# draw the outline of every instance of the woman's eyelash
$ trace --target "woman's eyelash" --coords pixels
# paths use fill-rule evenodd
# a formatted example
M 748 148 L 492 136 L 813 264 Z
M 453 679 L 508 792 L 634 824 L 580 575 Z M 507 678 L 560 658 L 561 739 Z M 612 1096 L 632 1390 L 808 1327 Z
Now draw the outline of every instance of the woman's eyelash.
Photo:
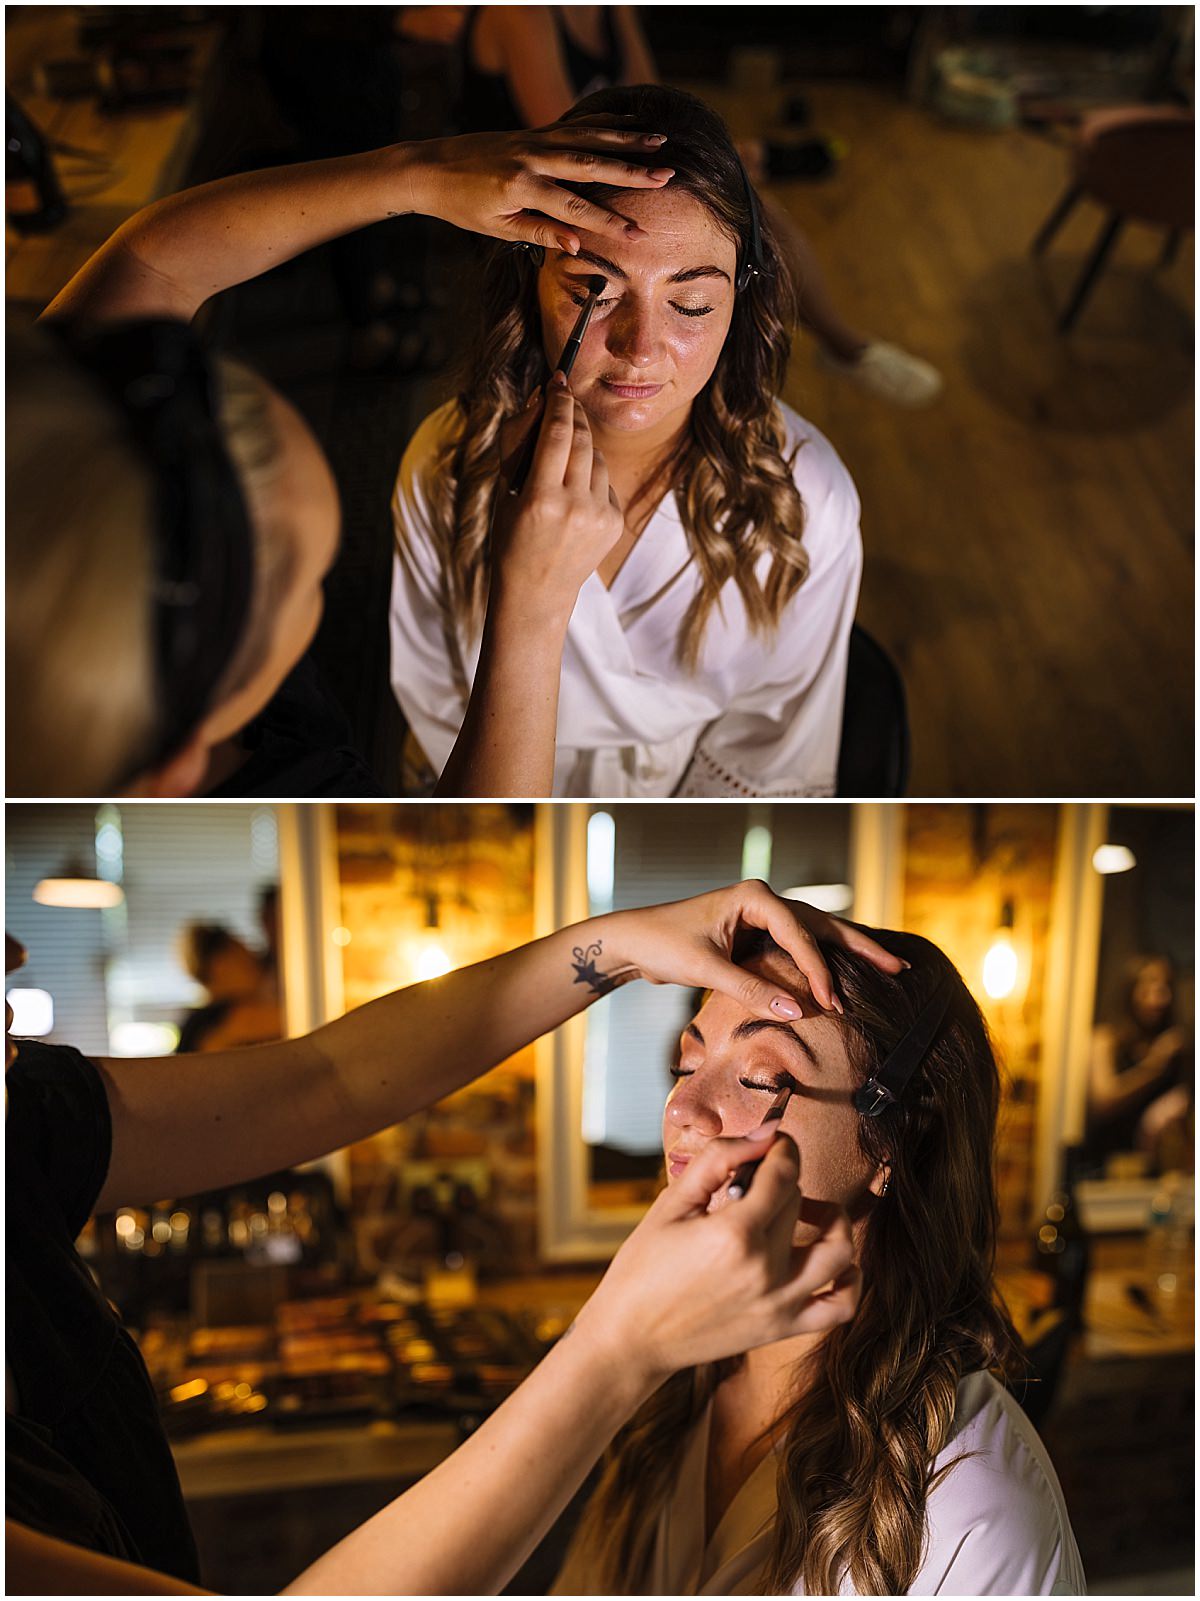
M 749 1089 L 775 1094 L 782 1088 L 785 1081 L 764 1083 L 744 1078 L 740 1078 L 739 1083 Z M 671 1077 L 677 1080 L 694 1075 L 694 1070 L 685 1069 L 676 1064 L 671 1066 L 669 1070 Z
M 673 302 L 669 302 L 679 314 L 689 317 L 701 317 L 710 314 L 715 308 L 711 306 L 697 307 L 685 307 Z M 571 291 L 567 291 L 567 296 L 575 305 L 583 306 L 586 300 L 586 296 L 577 295 Z M 609 306 L 615 303 L 614 298 L 596 300 L 596 308 Z

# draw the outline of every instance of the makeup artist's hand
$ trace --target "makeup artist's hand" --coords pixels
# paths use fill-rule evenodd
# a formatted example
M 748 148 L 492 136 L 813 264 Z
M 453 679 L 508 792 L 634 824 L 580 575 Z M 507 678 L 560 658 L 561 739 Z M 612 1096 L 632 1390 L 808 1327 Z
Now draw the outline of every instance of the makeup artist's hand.
M 833 1213 L 823 1233 L 809 1246 L 794 1250 L 792 1240 L 801 1202 L 798 1152 L 790 1137 L 774 1134 L 775 1124 L 744 1139 L 713 1138 L 657 1200 L 620 1250 L 577 1321 L 592 1337 L 638 1366 L 648 1381 L 659 1382 L 680 1368 L 721 1359 L 789 1336 L 824 1332 L 852 1318 L 859 1301 L 862 1278 L 854 1262 L 851 1228 L 844 1210 Z M 709 1205 L 741 1161 L 759 1156 L 774 1136 L 747 1196 L 710 1213 Z
M 560 180 L 660 190 L 673 174 L 671 168 L 654 164 L 663 137 L 629 131 L 627 127 L 557 123 L 540 129 L 457 136 L 401 147 L 412 201 L 405 209 L 440 218 L 465 230 L 577 253 L 580 245 L 577 228 L 635 241 L 646 236 L 644 230 L 609 206 L 589 200 L 561 186 Z
M 594 447 L 587 415 L 558 374 L 547 387 L 545 406 L 539 422 L 536 391 L 524 414 L 510 421 L 501 435 L 502 468 L 496 491 L 496 509 L 492 527 L 493 551 L 492 602 L 512 619 L 525 617 L 532 626 L 567 625 L 582 584 L 619 540 L 624 530 L 623 514 L 610 484 L 603 454 Z M 539 427 L 538 441 L 525 485 L 519 496 L 510 496 L 506 484 L 531 428 Z
M 731 961 L 734 938 L 740 927 L 764 930 L 792 957 L 821 1008 L 842 1010 L 817 940 L 833 941 L 887 973 L 897 973 L 907 966 L 857 927 L 804 903 L 780 897 L 760 880 L 751 880 L 678 902 L 612 914 L 604 918 L 602 971 L 627 974 L 630 967 L 651 983 L 671 983 L 719 991 L 760 1016 L 795 1020 L 802 1015 L 802 1002 Z

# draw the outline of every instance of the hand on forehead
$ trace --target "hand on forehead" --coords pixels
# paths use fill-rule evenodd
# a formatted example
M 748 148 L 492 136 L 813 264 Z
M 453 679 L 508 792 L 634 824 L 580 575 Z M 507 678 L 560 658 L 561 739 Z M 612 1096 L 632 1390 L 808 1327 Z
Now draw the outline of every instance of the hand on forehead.
M 706 1055 L 715 1060 L 718 1056 L 766 1054 L 775 1059 L 780 1069 L 799 1083 L 816 1077 L 839 1089 L 834 1099 L 845 1100 L 845 1085 L 857 1081 L 847 1053 L 843 1026 L 836 1015 L 824 1009 L 814 998 L 808 981 L 785 951 L 772 951 L 745 958 L 741 965 L 756 976 L 766 978 L 795 997 L 801 1009 L 801 1018 L 794 1022 L 764 1020 L 762 1016 L 727 995 L 707 991 L 689 1026 L 689 1033 L 702 1039 Z

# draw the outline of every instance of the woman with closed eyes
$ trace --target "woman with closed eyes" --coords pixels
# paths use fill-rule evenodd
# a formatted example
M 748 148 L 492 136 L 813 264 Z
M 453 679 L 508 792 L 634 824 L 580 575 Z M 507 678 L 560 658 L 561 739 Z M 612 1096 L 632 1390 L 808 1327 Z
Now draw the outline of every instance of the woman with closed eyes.
M 394 498 L 396 545 L 391 617 L 393 685 L 414 739 L 413 782 L 447 795 L 830 795 L 834 788 L 848 643 L 861 566 L 857 493 L 837 454 L 819 432 L 780 402 L 796 309 L 789 272 L 724 125 L 701 101 L 675 90 L 643 86 L 605 90 L 581 100 L 566 120 L 614 114 L 660 130 L 667 139 L 656 157 L 673 175 L 653 192 L 617 192 L 613 207 L 629 218 L 629 239 L 578 229 L 579 252 L 497 250 L 485 266 L 481 332 L 457 398 L 426 419 L 404 455 Z M 551 376 L 595 275 L 605 282 L 567 387 Z M 538 422 L 539 396 L 546 398 L 534 464 L 521 495 L 509 496 L 502 469 Z
M 791 1091 L 780 1126 L 798 1148 L 801 1198 L 793 1245 L 809 1245 L 830 1215 L 844 1208 L 850 1219 L 862 1289 L 858 1312 L 845 1324 L 674 1375 L 619 1434 L 555 1588 L 559 1594 L 1083 1594 L 1083 1573 L 1059 1484 L 1044 1448 L 1005 1383 L 1020 1376 L 1019 1346 L 993 1282 L 996 1218 L 992 1164 L 999 1085 L 996 1063 L 980 1012 L 947 957 L 923 938 L 884 931 L 876 937 L 907 969 L 883 973 L 850 952 L 823 947 L 843 1010 L 805 1004 L 799 1020 L 770 1019 L 743 1007 L 735 997 L 710 993 L 684 1032 L 663 1123 L 668 1190 L 682 1184 L 713 1142 L 756 1126 L 781 1090 Z M 734 943 L 740 963 L 776 984 L 795 977 L 794 964 L 766 934 L 749 930 Z

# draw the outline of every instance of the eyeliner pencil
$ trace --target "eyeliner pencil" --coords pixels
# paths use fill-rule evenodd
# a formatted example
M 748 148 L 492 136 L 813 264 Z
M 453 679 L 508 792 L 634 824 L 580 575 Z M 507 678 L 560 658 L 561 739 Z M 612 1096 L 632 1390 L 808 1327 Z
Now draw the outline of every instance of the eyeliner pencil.
M 565 345 L 556 369 L 569 378 L 597 301 L 606 286 L 606 279 L 598 274 L 589 278 L 587 296 Z M 511 496 L 519 495 L 525 485 L 532 463 L 540 430 L 540 422 L 532 426 L 507 492 Z
M 764 1157 L 747 1159 L 735 1171 L 728 1188 L 728 1196 L 732 1199 L 742 1198 L 748 1193 L 754 1176 Z M 777 1093 L 763 1118 L 764 1123 L 780 1121 L 788 1104 L 792 1091 L 790 1086 L 785 1085 Z

